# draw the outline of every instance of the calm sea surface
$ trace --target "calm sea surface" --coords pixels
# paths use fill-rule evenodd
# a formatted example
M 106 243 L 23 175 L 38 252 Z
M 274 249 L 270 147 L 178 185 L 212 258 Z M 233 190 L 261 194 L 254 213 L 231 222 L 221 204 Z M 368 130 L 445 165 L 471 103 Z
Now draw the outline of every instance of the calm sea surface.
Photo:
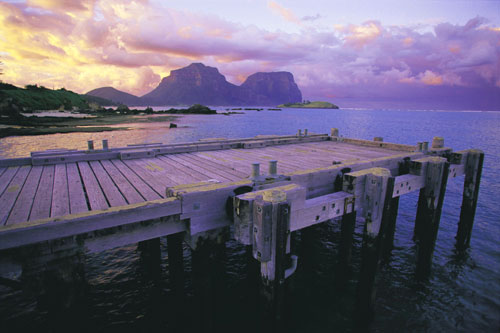
M 218 137 L 234 138 L 254 136 L 260 134 L 295 134 L 298 128 L 317 133 L 329 133 L 331 127 L 338 127 L 342 136 L 367 139 L 382 135 L 384 141 L 411 144 L 421 141 L 432 141 L 433 136 L 445 137 L 445 145 L 455 149 L 478 148 L 486 152 L 478 205 L 470 249 L 463 255 L 455 254 L 454 243 L 461 202 L 463 177 L 452 180 L 448 184 L 434 256 L 433 273 L 428 282 L 416 282 L 415 277 L 415 251 L 412 235 L 418 194 L 401 196 L 394 250 L 390 261 L 384 264 L 379 272 L 375 319 L 372 331 L 430 331 L 499 332 L 500 325 L 500 112 L 457 112 L 389 110 L 285 110 L 283 111 L 250 111 L 235 115 L 196 115 L 180 117 L 175 121 L 180 127 L 168 130 L 168 123 L 155 122 L 128 125 L 132 130 L 100 133 L 77 133 L 0 139 L 0 157 L 26 157 L 30 151 L 58 148 L 86 148 L 86 140 L 108 139 L 111 147 L 144 142 L 171 143 Z M 161 241 L 162 256 L 161 280 L 152 279 L 147 273 L 145 260 L 135 244 L 84 257 L 87 288 L 84 303 L 80 309 L 83 320 L 79 327 L 89 331 L 174 331 L 169 314 L 177 306 L 172 302 L 165 240 Z M 346 287 L 336 288 L 335 281 L 339 233 L 339 222 L 333 221 L 317 226 L 311 231 L 315 240 L 301 243 L 301 233 L 295 235 L 299 264 L 288 297 L 288 325 L 290 332 L 326 332 L 351 330 L 357 277 L 359 273 L 362 225 L 356 228 L 352 277 Z M 248 303 L 245 249 L 234 240 L 226 244 L 224 286 L 220 296 L 224 304 L 215 320 L 221 331 L 250 331 L 256 310 Z M 32 295 L 0 286 L 0 326 L 3 332 L 51 331 L 47 309 Z M 188 332 L 197 316 L 189 305 L 194 302 L 189 249 L 184 248 L 187 304 L 184 312 L 185 328 Z

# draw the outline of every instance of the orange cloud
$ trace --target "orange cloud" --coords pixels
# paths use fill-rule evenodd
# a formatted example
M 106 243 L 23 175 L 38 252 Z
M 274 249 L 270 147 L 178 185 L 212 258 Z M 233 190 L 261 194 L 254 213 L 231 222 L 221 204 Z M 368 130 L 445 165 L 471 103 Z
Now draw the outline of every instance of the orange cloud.
M 421 82 L 427 85 L 442 85 L 443 83 L 443 79 L 441 76 L 437 75 L 431 71 L 430 70 L 426 70 L 420 79 Z
M 269 8 L 276 13 L 281 16 L 287 21 L 300 25 L 301 25 L 301 22 L 299 18 L 289 9 L 282 6 L 276 2 L 274 1 L 268 1 L 267 6 L 268 4 L 268 9 Z

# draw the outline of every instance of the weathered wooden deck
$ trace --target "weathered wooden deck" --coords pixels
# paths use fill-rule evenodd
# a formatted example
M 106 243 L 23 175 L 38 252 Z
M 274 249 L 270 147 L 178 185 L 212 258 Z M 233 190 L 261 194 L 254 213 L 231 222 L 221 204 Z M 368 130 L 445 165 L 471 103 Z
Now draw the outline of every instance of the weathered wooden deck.
M 106 209 L 160 199 L 166 197 L 166 188 L 176 186 L 208 181 L 220 183 L 237 181 L 250 178 L 253 162 L 266 164 L 271 160 L 276 160 L 281 174 L 287 174 L 305 170 L 332 166 L 333 162 L 352 162 L 400 155 L 401 151 L 375 147 L 365 147 L 353 144 L 324 141 L 302 143 L 299 141 L 294 144 L 245 149 L 244 148 L 167 154 L 159 154 L 153 157 L 143 157 L 132 159 L 123 159 L 104 153 L 103 158 L 112 157 L 108 159 L 85 160 L 85 155 L 76 162 L 54 161 L 49 159 L 59 155 L 40 155 L 35 153 L 31 164 L 0 167 L 0 225 L 13 225 L 46 218 Z M 60 152 L 64 159 L 70 159 L 71 155 L 67 156 Z M 135 153 L 142 151 L 136 148 Z
M 254 258 L 260 261 L 263 281 L 274 290 L 281 290 L 283 280 L 292 274 L 298 259 L 292 255 L 292 267 L 286 268 L 287 256 L 290 252 L 290 233 L 335 218 L 342 218 L 340 255 L 344 264 L 350 261 L 354 223 L 357 217 L 365 222 L 362 272 L 359 285 L 362 290 L 361 311 L 368 312 L 372 301 L 374 278 L 381 251 L 390 251 L 395 228 L 399 196 L 420 190 L 415 227 L 415 237 L 418 247 L 418 270 L 424 275 L 429 273 L 447 180 L 465 174 L 463 202 L 458 226 L 457 248 L 468 247 L 477 200 L 484 153 L 473 149 L 457 152 L 445 147 L 443 139 L 435 137 L 430 148 L 428 141 L 410 145 L 383 142 L 381 138 L 363 140 L 340 137 L 337 129 L 332 129 L 331 135 L 299 133 L 291 136 L 263 136 L 245 139 L 211 139 L 192 143 L 135 145 L 109 149 L 107 140 L 102 142 L 102 149 L 94 149 L 94 142 L 89 142 L 89 150 L 52 150 L 32 153 L 30 157 L 0 160 L 0 274 L 11 266 L 2 263 L 11 262 L 24 266 L 33 262 L 19 249 L 30 248 L 30 257 L 35 253 L 41 256 L 71 249 L 86 252 L 94 252 L 171 235 L 178 235 L 195 250 L 201 241 L 213 239 L 232 226 L 232 237 L 241 243 L 252 247 Z M 179 247 L 180 239 L 173 238 L 168 242 Z

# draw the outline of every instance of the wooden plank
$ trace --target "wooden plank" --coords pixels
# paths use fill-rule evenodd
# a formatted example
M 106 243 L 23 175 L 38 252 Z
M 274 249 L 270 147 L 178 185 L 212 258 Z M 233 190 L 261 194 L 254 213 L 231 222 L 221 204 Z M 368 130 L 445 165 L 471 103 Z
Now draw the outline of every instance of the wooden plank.
M 202 152 L 196 153 L 197 155 L 201 157 L 213 159 L 230 167 L 243 173 L 251 174 L 251 163 L 253 162 L 250 162 L 238 157 L 236 160 L 236 158 L 229 160 L 225 160 L 217 154 L 219 153 L 215 151 L 211 151 L 209 152 Z
M 51 216 L 53 217 L 58 216 L 62 216 L 70 214 L 69 201 L 69 196 L 66 167 L 66 164 L 58 164 L 55 166 L 54 183 L 54 187 L 52 195 L 52 199 Z
M 327 152 L 331 152 L 337 154 L 342 154 L 346 156 L 351 156 L 350 158 L 356 157 L 359 158 L 376 158 L 380 157 L 399 153 L 399 151 L 395 151 L 373 147 L 366 147 L 343 143 L 329 142 L 325 142 L 323 143 L 319 143 L 316 147 L 316 149 L 321 149 Z
M 314 150 L 318 153 L 322 153 L 330 162 L 334 161 L 340 161 L 358 159 L 366 158 L 369 157 L 359 153 L 360 149 L 352 150 L 346 150 L 342 148 L 341 144 L 334 143 L 328 142 L 322 142 L 318 143 L 314 146 L 298 145 L 293 147 L 293 151 L 299 151 L 309 149 Z M 276 147 L 279 149 L 280 147 Z
M 145 158 L 143 159 L 135 160 L 136 165 L 141 166 L 145 172 L 149 174 L 152 178 L 155 183 L 159 183 L 162 187 L 164 192 L 166 187 L 174 186 L 180 183 L 173 178 L 170 173 L 170 170 L 158 164 L 160 160 L 156 158 Z
M 129 168 L 126 164 L 119 160 L 110 160 L 113 164 L 122 174 L 147 201 L 152 200 L 160 199 L 162 197 L 158 193 L 138 176 L 134 171 Z
M 43 166 L 43 169 L 41 177 L 36 193 L 31 211 L 29 217 L 30 221 L 39 219 L 48 218 L 50 215 L 51 208 L 54 179 L 55 165 L 50 165 L 48 166 Z
M 240 156 L 245 156 L 248 158 L 259 159 L 263 161 L 263 163 L 267 165 L 270 160 L 278 160 L 278 166 L 280 166 L 285 170 L 294 170 L 303 169 L 305 164 L 311 167 L 318 167 L 314 162 L 309 162 L 305 160 L 298 162 L 286 155 L 281 155 L 272 149 L 276 147 L 265 147 L 267 148 L 247 150 L 237 149 L 229 151 L 229 153 L 233 153 L 240 154 Z M 282 147 L 291 147 L 292 145 L 287 146 Z
M 25 165 L 31 165 L 31 159 L 30 157 L 26 157 L 24 158 L 20 158 L 4 159 L 0 159 L 0 167 L 22 166 Z
M 70 213 L 73 214 L 88 211 L 89 209 L 83 186 L 77 164 L 75 163 L 68 163 L 66 166 L 68 181 L 68 186 L 70 209 Z
M 39 167 L 35 166 L 31 170 L 18 198 L 17 199 L 7 221 L 6 225 L 12 224 L 19 223 L 27 221 L 33 204 L 36 192 L 40 179 L 42 173 L 43 167 Z
M 229 173 L 225 170 L 222 168 L 214 167 L 212 164 L 201 161 L 193 158 L 185 154 L 177 154 L 179 155 L 175 155 L 180 159 L 182 159 L 188 163 L 196 165 L 202 168 L 215 174 L 220 175 L 220 177 L 224 177 L 224 179 L 229 179 L 227 180 L 233 181 L 241 179 L 241 177 L 234 176 L 233 174 Z
M 385 142 L 381 142 L 366 140 L 346 138 L 339 138 L 341 142 L 349 143 L 358 145 L 362 146 L 387 148 L 392 150 L 401 151 L 413 152 L 417 149 L 416 145 L 410 145 L 400 144 Z
M 204 163 L 208 163 L 215 167 L 224 169 L 225 170 L 229 173 L 230 173 L 240 178 L 245 178 L 249 176 L 249 173 L 242 172 L 239 170 L 221 162 L 212 156 L 208 154 L 196 153 L 189 153 L 187 155 L 199 161 Z
M 210 179 L 216 179 L 220 181 L 230 181 L 231 179 L 222 175 L 219 173 L 212 172 L 212 171 L 198 165 L 198 164 L 186 161 L 185 159 L 180 157 L 177 155 L 170 155 L 169 158 L 178 163 L 201 173 L 208 177 Z
M 204 181 L 210 178 L 194 170 L 185 167 L 180 164 L 175 162 L 164 156 L 157 156 L 159 165 L 163 166 L 166 170 L 170 170 L 170 174 L 173 179 L 180 184 L 188 184 L 196 182 Z
M 257 162 L 261 163 L 261 169 L 262 173 L 265 169 L 265 166 L 272 160 L 276 159 L 266 154 L 261 154 L 256 152 L 256 150 L 249 151 L 235 150 L 229 150 L 222 152 L 218 152 L 222 158 L 229 159 L 231 156 L 247 160 L 249 164 L 254 163 L 252 162 Z M 278 163 L 278 168 L 284 172 L 292 172 L 300 169 L 298 166 L 289 164 L 289 163 L 281 159 Z
M 26 180 L 30 170 L 32 166 L 21 166 L 8 185 L 6 189 L 0 197 L 0 226 L 5 224 L 9 215 L 20 192 Z
M 127 204 L 127 202 L 119 190 L 110 177 L 104 169 L 100 161 L 91 161 L 89 163 L 105 195 L 108 202 L 111 207 L 122 206 Z
M 91 210 L 100 210 L 107 209 L 109 206 L 96 178 L 88 162 L 77 162 L 84 185 Z
M 7 170 L 0 177 L 0 195 L 4 193 L 5 190 L 18 171 L 20 167 L 18 166 L 14 166 L 7 168 Z
M 151 168 L 155 167 L 154 163 L 150 163 L 146 165 L 139 163 L 139 160 L 127 160 L 123 162 L 131 169 L 146 183 L 162 197 L 165 197 L 165 191 L 167 186 L 165 183 L 165 179 L 151 174 L 146 168 L 147 167 Z M 169 184 L 174 184 L 174 182 L 168 179 Z
M 137 190 L 130 183 L 122 174 L 113 164 L 110 160 L 105 160 L 100 162 L 104 168 L 113 181 L 125 198 L 127 202 L 131 204 L 146 201 Z

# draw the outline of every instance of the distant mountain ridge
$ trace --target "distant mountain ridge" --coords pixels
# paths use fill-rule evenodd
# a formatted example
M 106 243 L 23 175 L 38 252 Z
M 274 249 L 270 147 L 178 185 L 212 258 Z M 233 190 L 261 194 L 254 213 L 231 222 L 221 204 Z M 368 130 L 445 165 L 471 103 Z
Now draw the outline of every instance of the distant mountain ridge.
M 116 89 L 112 87 L 101 87 L 103 88 L 98 88 L 90 91 L 85 94 L 88 95 L 107 99 L 116 103 L 129 105 L 130 106 L 141 105 L 141 99 L 136 96 Z
M 189 66 L 172 71 L 168 77 L 163 78 L 158 87 L 141 97 L 125 93 L 110 87 L 100 88 L 90 91 L 86 94 L 105 98 L 128 105 L 187 105 L 195 104 L 214 105 L 260 105 L 265 106 L 301 102 L 302 98 L 301 92 L 294 80 L 293 75 L 288 72 L 278 72 L 256 73 L 249 76 L 242 85 L 238 86 L 231 83 L 214 67 L 210 67 L 200 63 L 193 63 Z

